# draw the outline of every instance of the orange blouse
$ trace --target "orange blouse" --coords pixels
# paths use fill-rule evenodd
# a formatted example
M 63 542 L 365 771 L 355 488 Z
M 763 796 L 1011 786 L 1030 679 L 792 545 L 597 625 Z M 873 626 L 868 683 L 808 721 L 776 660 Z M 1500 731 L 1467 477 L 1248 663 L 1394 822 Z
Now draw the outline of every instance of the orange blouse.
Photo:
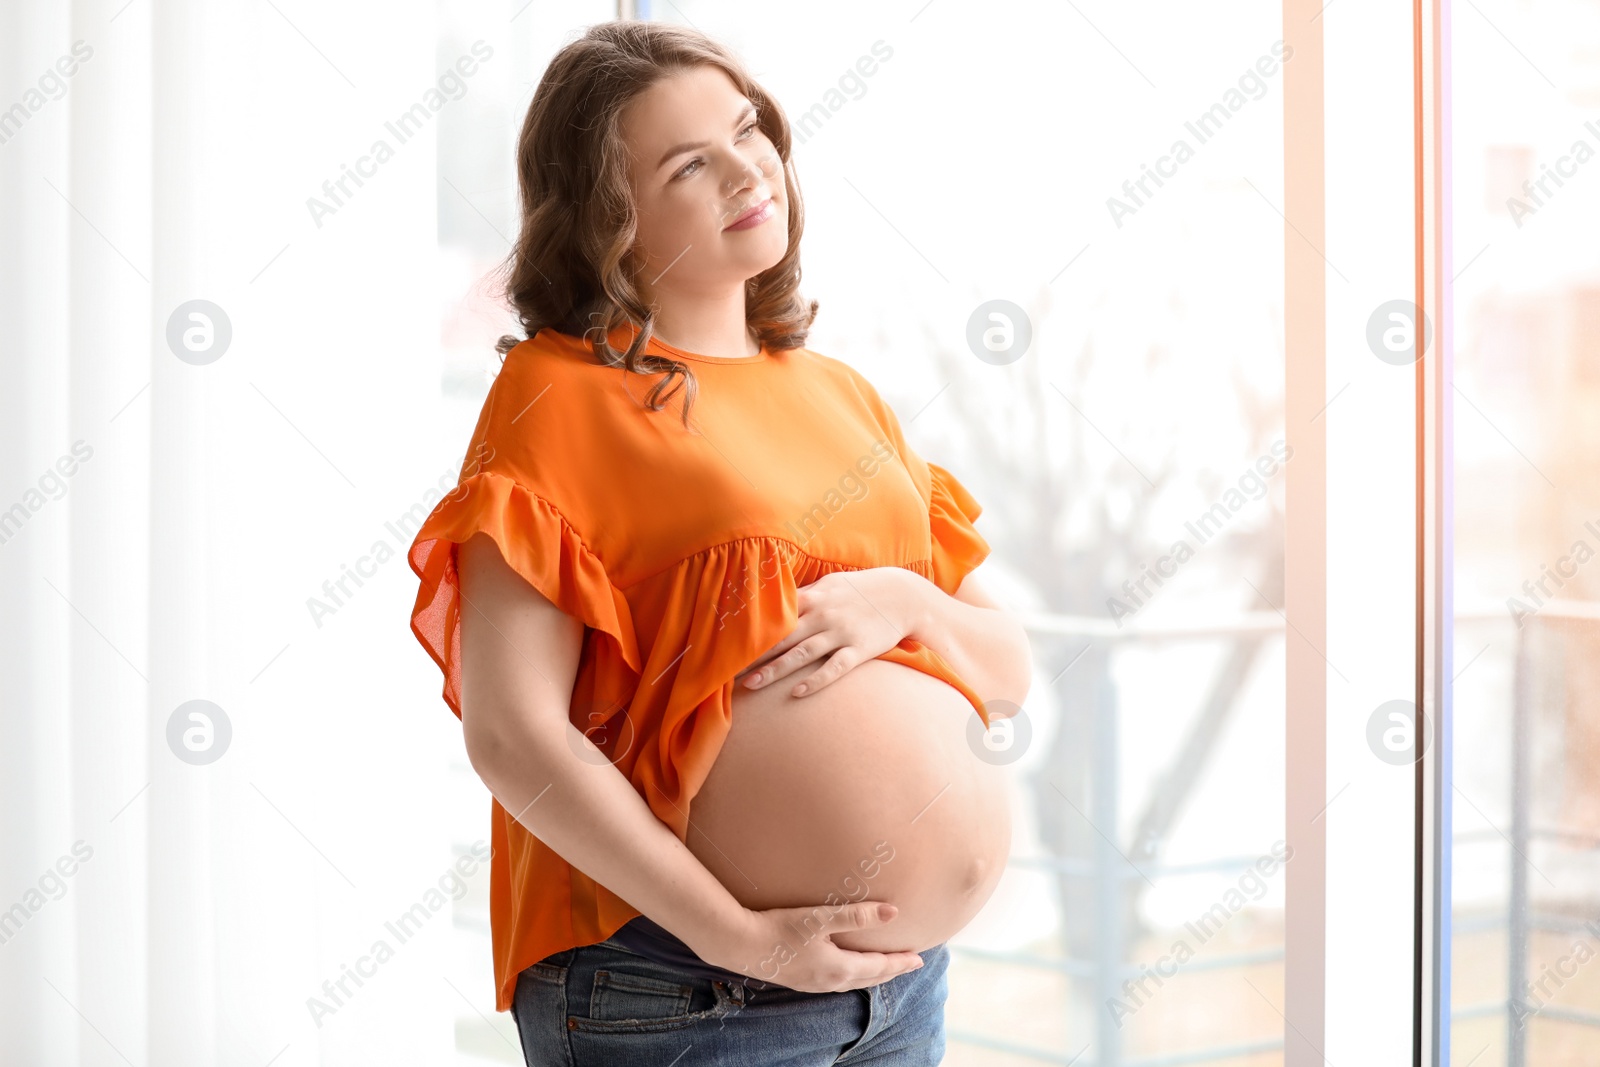
M 682 391 L 657 413 L 640 402 L 658 378 L 596 364 L 585 341 L 546 328 L 512 348 L 487 393 L 457 486 L 435 505 L 409 548 L 408 561 L 420 580 L 411 629 L 443 671 L 445 703 L 461 717 L 458 546 L 480 530 L 492 537 L 508 564 L 545 597 L 587 626 L 568 713 L 642 795 L 656 816 L 684 839 L 690 802 L 704 781 L 730 727 L 734 676 L 796 629 L 798 589 L 828 573 L 892 565 L 914 570 L 951 595 L 991 549 L 972 524 L 981 507 L 953 476 L 908 448 L 895 415 L 865 378 L 845 363 L 804 348 L 719 359 L 682 351 L 652 337 L 647 351 L 688 360 L 700 384 L 687 431 L 681 421 Z M 509 1010 L 518 973 L 552 953 L 605 939 L 640 912 L 571 866 L 496 803 L 492 804 L 491 922 L 498 1010 Z M 878 657 L 939 677 L 962 693 L 988 725 L 982 700 L 936 652 L 909 637 Z M 625 325 L 610 334 L 613 348 L 624 349 L 635 333 Z

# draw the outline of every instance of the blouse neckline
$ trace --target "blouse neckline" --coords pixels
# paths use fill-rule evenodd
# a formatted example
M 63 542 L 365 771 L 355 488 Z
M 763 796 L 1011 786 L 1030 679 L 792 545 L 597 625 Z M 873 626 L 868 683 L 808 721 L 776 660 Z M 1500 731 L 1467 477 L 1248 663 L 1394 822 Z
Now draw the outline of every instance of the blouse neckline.
M 667 343 L 657 335 L 652 334 L 647 349 L 651 346 L 658 347 L 675 357 L 695 362 L 713 364 L 748 364 L 766 360 L 770 354 L 768 346 L 763 342 L 758 353 L 752 356 L 734 357 L 718 357 L 692 352 Z M 614 348 L 625 348 L 635 335 L 631 327 L 624 325 L 618 327 L 613 331 L 612 344 Z

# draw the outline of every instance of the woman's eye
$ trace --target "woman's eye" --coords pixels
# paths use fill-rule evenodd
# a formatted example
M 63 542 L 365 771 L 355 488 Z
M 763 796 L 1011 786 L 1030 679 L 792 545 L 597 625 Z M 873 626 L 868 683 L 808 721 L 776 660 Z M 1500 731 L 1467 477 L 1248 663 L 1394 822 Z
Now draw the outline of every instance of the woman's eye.
M 695 172 L 692 168 L 704 161 L 696 159 L 689 162 L 674 175 L 674 180 L 688 176 Z M 751 132 L 759 128 L 759 122 L 750 122 L 741 132 L 741 140 L 751 136 Z

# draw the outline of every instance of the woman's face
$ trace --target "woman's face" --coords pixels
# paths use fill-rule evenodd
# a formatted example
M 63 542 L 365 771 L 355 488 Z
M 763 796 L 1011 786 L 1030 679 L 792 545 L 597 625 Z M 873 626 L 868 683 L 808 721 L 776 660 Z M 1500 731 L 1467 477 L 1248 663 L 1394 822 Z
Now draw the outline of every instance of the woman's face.
M 756 109 L 719 67 L 701 66 L 664 78 L 629 103 L 621 118 L 621 131 L 630 151 L 629 178 L 638 217 L 637 253 L 645 259 L 639 282 L 648 297 L 667 292 L 699 296 L 720 295 L 780 261 L 788 246 L 786 191 L 778 152 L 756 122 Z M 731 228 L 742 215 L 768 202 L 765 220 L 743 228 Z

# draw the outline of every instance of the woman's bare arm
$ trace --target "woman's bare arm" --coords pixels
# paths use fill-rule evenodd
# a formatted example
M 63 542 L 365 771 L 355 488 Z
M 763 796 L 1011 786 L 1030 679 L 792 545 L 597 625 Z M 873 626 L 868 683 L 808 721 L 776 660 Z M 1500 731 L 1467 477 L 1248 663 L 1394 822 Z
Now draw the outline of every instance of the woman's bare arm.
M 920 585 L 922 611 L 911 626 L 910 635 L 938 653 L 987 700 L 1004 699 L 1021 707 L 1031 687 L 1032 662 L 1030 641 L 1020 620 L 1000 606 L 969 572 L 951 596 L 929 581 Z
M 512 570 L 487 536 L 479 534 L 458 549 L 462 588 L 462 712 L 466 749 L 472 765 L 501 805 L 558 854 L 635 906 L 675 933 L 734 927 L 741 920 L 742 906 L 647 807 L 642 797 L 596 746 L 567 720 L 584 629 L 581 621 L 560 611 Z
M 653 812 L 628 780 L 567 717 L 585 627 L 525 582 L 504 560 L 493 541 L 481 532 L 457 548 L 462 590 L 462 717 L 466 750 L 473 767 L 502 806 L 557 854 L 667 929 L 709 963 L 807 991 L 867 987 L 921 965 L 916 953 L 853 952 L 817 936 L 783 957 L 784 974 L 774 975 L 761 967 L 779 941 L 795 941 L 787 932 L 796 921 L 820 909 L 746 910 Z M 826 908 L 808 926 L 828 933 L 883 924 L 874 901 L 862 901 L 840 908 Z

